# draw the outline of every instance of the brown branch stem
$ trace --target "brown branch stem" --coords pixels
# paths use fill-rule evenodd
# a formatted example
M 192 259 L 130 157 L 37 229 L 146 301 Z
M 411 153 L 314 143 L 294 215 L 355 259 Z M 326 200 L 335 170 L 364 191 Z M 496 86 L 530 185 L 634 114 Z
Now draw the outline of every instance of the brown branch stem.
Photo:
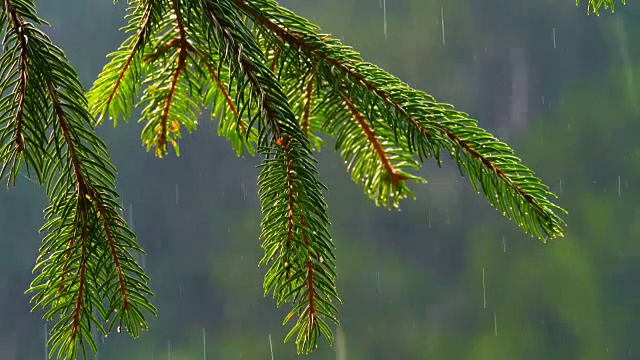
M 368 141 L 372 146 L 383 166 L 391 177 L 391 180 L 394 187 L 398 185 L 401 180 L 406 180 L 406 177 L 397 173 L 387 156 L 387 155 L 380 142 L 369 125 L 368 125 L 366 120 L 359 111 L 354 103 L 350 99 L 344 88 L 342 91 L 345 106 L 352 115 L 365 135 Z

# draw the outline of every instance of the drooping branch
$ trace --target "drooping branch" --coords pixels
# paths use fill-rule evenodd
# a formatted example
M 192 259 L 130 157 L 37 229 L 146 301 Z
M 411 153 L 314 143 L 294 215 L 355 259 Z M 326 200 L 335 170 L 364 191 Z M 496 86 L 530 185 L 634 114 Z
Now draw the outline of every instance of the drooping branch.
M 8 66 L 1 72 L 0 89 L 3 96 L 0 102 L 0 123 L 7 124 L 2 131 L 2 149 L 0 159 L 14 179 L 19 172 L 21 162 L 27 164 L 41 184 L 45 184 L 50 203 L 45 212 L 46 221 L 41 230 L 46 233 L 34 271 L 36 275 L 28 292 L 34 293 L 35 308 L 45 309 L 44 319 L 56 319 L 49 341 L 51 353 L 66 359 L 75 358 L 81 352 L 86 355 L 87 345 L 95 353 L 98 349 L 89 329 L 95 328 L 104 334 L 103 322 L 124 322 L 126 330 L 135 336 L 146 327 L 142 307 L 154 313 L 155 309 L 146 298 L 152 294 L 143 271 L 132 256 L 131 251 L 142 251 L 116 209 L 118 195 L 115 191 L 115 170 L 108 159 L 105 145 L 94 133 L 83 88 L 65 56 L 35 24 L 46 25 L 35 13 L 35 8 L 30 0 L 3 0 L 2 17 L 11 20 L 5 26 L 5 44 L 2 63 Z
M 307 352 L 317 345 L 310 336 L 328 328 L 323 320 L 317 317 L 316 312 L 319 304 L 323 304 L 323 312 L 331 321 L 337 321 L 334 315 L 335 307 L 327 305 L 332 299 L 339 300 L 335 291 L 335 275 L 329 266 L 333 265 L 333 245 L 327 233 L 328 225 L 324 201 L 322 200 L 321 185 L 317 182 L 310 150 L 310 144 L 289 106 L 286 98 L 270 69 L 266 65 L 266 59 L 247 29 L 236 25 L 242 22 L 232 18 L 234 14 L 229 11 L 225 12 L 216 2 L 204 0 L 202 4 L 216 34 L 224 45 L 219 54 L 220 59 L 236 70 L 237 93 L 249 92 L 255 106 L 262 115 L 260 119 L 260 142 L 265 158 L 260 176 L 259 186 L 264 218 L 262 223 L 265 255 L 261 263 L 273 263 L 265 278 L 265 291 L 273 291 L 279 302 L 291 301 L 295 304 L 291 314 L 300 312 L 298 321 L 291 330 L 290 335 L 298 331 L 297 344 L 299 352 Z M 323 267 L 309 271 L 311 253 L 322 251 L 330 260 Z M 325 303 L 317 302 L 316 296 L 320 287 L 324 289 Z M 319 240 L 304 242 L 302 237 L 312 234 Z M 325 277 L 318 283 L 314 275 L 319 270 Z M 300 218 L 313 219 L 308 227 L 301 223 Z M 329 332 L 327 338 L 332 339 Z
M 348 162 L 352 177 L 377 204 L 397 206 L 398 200 L 412 194 L 405 180 L 424 181 L 411 173 L 418 170 L 425 158 L 434 157 L 440 164 L 440 151 L 448 152 L 469 175 L 473 185 L 483 190 L 491 203 L 532 233 L 559 235 L 563 223 L 552 210 L 560 210 L 545 198 L 551 195 L 527 167 L 522 166 L 508 147 L 478 127 L 475 121 L 424 93 L 415 90 L 371 64 L 365 63 L 356 52 L 325 35 L 318 35 L 316 26 L 282 8 L 274 0 L 153 0 L 141 0 L 133 9 L 127 32 L 134 33 L 117 51 L 91 90 L 91 108 L 102 115 L 129 115 L 133 97 L 141 87 L 146 89 L 138 105 L 146 104 L 141 121 L 147 121 L 142 138 L 147 148 L 178 139 L 180 125 L 195 130 L 200 106 L 212 108 L 212 118 L 219 117 L 218 133 L 227 137 L 239 155 L 256 147 L 264 158 L 259 178 L 259 191 L 263 215 L 261 237 L 265 254 L 260 264 L 271 264 L 264 278 L 265 295 L 272 292 L 279 306 L 288 301 L 294 305 L 284 322 L 297 315 L 297 321 L 285 339 L 297 334 L 297 351 L 311 351 L 321 333 L 331 342 L 332 334 L 324 320 L 337 321 L 334 301 L 339 301 L 335 287 L 335 264 L 334 245 L 328 233 L 329 224 L 322 192 L 324 188 L 318 180 L 310 145 L 321 146 L 320 131 L 336 137 L 336 148 Z M 154 20 L 145 21 L 146 10 Z M 122 79 L 116 90 L 112 85 Z
M 352 99 L 356 103 L 361 102 L 364 107 L 378 106 L 385 111 L 378 115 L 392 123 L 396 137 L 402 129 L 406 139 L 406 148 L 422 157 L 434 157 L 439 161 L 440 148 L 453 155 L 461 168 L 465 169 L 477 189 L 479 183 L 491 204 L 502 211 L 504 215 L 515 220 L 527 233 L 536 234 L 540 238 L 561 236 L 564 223 L 553 211 L 564 211 L 550 202 L 546 197 L 555 197 L 534 175 L 532 171 L 520 165 L 512 150 L 482 129 L 464 114 L 453 110 L 448 105 L 436 103 L 434 99 L 426 94 L 412 89 L 399 80 L 373 65 L 362 61 L 358 54 L 338 42 L 319 35 L 313 31 L 314 27 L 302 20 L 291 21 L 292 14 L 272 0 L 233 0 L 255 23 L 273 33 L 275 38 L 282 39 L 291 50 L 304 53 L 316 67 L 327 69 L 323 73 L 325 80 L 331 82 L 336 76 L 349 86 L 349 93 L 375 93 L 375 98 Z M 495 200 L 500 196 L 507 198 L 507 202 Z

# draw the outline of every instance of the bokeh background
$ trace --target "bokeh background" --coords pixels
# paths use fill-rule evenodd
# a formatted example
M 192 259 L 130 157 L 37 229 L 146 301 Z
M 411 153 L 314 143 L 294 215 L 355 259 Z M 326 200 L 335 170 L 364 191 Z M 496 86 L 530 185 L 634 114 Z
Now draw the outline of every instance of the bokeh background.
M 566 238 L 543 245 L 500 216 L 472 188 L 451 160 L 442 169 L 430 160 L 421 171 L 430 183 L 412 186 L 418 199 L 403 201 L 401 213 L 375 207 L 359 186 L 352 182 L 331 140 L 318 156 L 321 180 L 330 187 L 327 196 L 338 259 L 338 289 L 343 300 L 334 348 L 323 343 L 308 359 L 358 360 L 363 359 L 582 359 L 640 359 L 640 50 L 640 3 L 633 1 L 599 17 L 586 15 L 586 3 L 576 7 L 573 0 L 520 1 L 516 0 L 284 0 L 280 3 L 304 16 L 407 83 L 463 110 L 512 146 L 522 158 L 560 197 L 557 203 L 569 210 Z M 107 141 L 113 161 L 119 170 L 118 186 L 127 218 L 149 255 L 140 259 L 150 275 L 160 316 L 149 320 L 151 330 L 137 340 L 115 333 L 100 341 L 99 359 L 275 359 L 296 359 L 294 343 L 282 343 L 288 329 L 280 326 L 287 309 L 277 309 L 271 297 L 263 297 L 262 278 L 266 269 L 256 267 L 263 253 L 258 239 L 260 218 L 256 184 L 258 158 L 238 159 L 224 138 L 217 137 L 216 121 L 203 121 L 199 131 L 182 139 L 182 158 L 157 159 L 140 145 L 140 126 L 135 119 L 114 129 L 108 122 L 97 130 Z M 30 313 L 29 297 L 25 295 L 41 240 L 39 233 L 46 199 L 42 189 L 24 179 L 15 188 L 0 191 L 0 360 L 45 359 L 44 324 L 40 312 Z M 46 32 L 65 50 L 87 89 L 124 37 L 117 29 L 124 24 L 125 4 L 101 0 L 39 0 L 39 13 L 53 25 Z

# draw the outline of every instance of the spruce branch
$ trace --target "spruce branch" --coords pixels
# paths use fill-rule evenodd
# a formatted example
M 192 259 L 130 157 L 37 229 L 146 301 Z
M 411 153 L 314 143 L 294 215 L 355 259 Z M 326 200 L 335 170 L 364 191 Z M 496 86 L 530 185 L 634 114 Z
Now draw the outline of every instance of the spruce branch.
M 387 127 L 393 130 L 387 139 L 394 139 L 393 144 L 416 155 L 421 159 L 432 157 L 440 163 L 440 150 L 444 150 L 456 160 L 462 172 L 466 172 L 476 190 L 482 189 L 491 204 L 523 228 L 525 232 L 536 235 L 542 240 L 551 237 L 561 236 L 564 223 L 555 212 L 563 210 L 549 201 L 548 197 L 556 197 L 535 176 L 531 170 L 523 166 L 510 148 L 479 127 L 476 122 L 447 104 L 438 103 L 430 96 L 414 89 L 372 64 L 364 62 L 356 52 L 338 42 L 316 32 L 316 27 L 285 9 L 272 0 L 259 0 L 253 1 L 233 0 L 255 23 L 275 35 L 270 38 L 281 40 L 280 52 L 303 53 L 307 59 L 303 63 L 312 63 L 331 92 L 344 86 L 345 90 L 338 95 L 351 97 L 350 102 L 368 110 L 368 118 L 376 129 Z M 380 181 L 380 186 L 392 187 L 394 183 L 394 172 L 386 166 L 386 182 Z M 368 173 L 362 172 L 362 178 L 378 176 L 377 169 Z M 341 101 L 334 98 L 327 100 L 336 104 Z M 327 122 L 336 114 L 330 111 Z M 300 67 L 300 62 L 290 67 Z
M 316 346 L 318 334 L 323 333 L 331 342 L 332 336 L 325 319 L 336 322 L 334 301 L 339 301 L 335 288 L 335 259 L 333 243 L 327 232 L 329 224 L 322 193 L 323 185 L 318 182 L 309 140 L 294 113 L 288 98 L 272 70 L 266 66 L 267 60 L 255 37 L 246 27 L 244 15 L 230 2 L 173 0 L 154 4 L 165 13 L 146 38 L 140 35 L 146 25 L 143 5 L 129 9 L 135 14 L 127 31 L 133 34 L 106 66 L 89 93 L 91 108 L 98 117 L 126 115 L 123 99 L 130 99 L 133 94 L 127 82 L 133 81 L 133 77 L 126 77 L 125 64 L 139 64 L 145 87 L 139 104 L 146 104 L 141 121 L 148 122 L 141 135 L 147 147 L 155 146 L 158 157 L 166 153 L 166 140 L 171 141 L 169 124 L 175 122 L 174 128 L 184 125 L 196 129 L 195 116 L 201 105 L 221 112 L 219 132 L 227 137 L 240 155 L 246 147 L 252 154 L 254 145 L 264 157 L 259 183 L 264 216 L 262 237 L 265 255 L 260 264 L 272 264 L 265 277 L 266 293 L 272 291 L 279 303 L 292 302 L 294 307 L 287 319 L 297 314 L 298 321 L 289 334 L 297 333 L 298 352 L 307 352 Z M 113 86 L 114 79 L 126 79 L 118 86 Z M 272 282 L 273 279 L 287 279 L 283 284 Z
M 115 169 L 109 161 L 105 144 L 94 134 L 93 123 L 100 124 L 108 114 L 115 126 L 120 117 L 128 121 L 133 107 L 144 105 L 140 121 L 146 123 L 141 135 L 143 144 L 161 158 L 171 144 L 178 156 L 181 130 L 196 131 L 201 107 L 211 108 L 211 117 L 219 119 L 218 134 L 226 137 L 239 155 L 260 153 L 263 158 L 258 182 L 262 213 L 263 265 L 269 265 L 264 281 L 265 296 L 271 292 L 279 305 L 291 302 L 292 308 L 283 323 L 298 317 L 284 341 L 296 336 L 297 352 L 311 352 L 322 335 L 331 343 L 333 338 L 328 322 L 338 323 L 336 302 L 340 302 L 335 285 L 335 247 L 330 236 L 324 185 L 318 181 L 312 149 L 321 150 L 323 133 L 336 138 L 336 150 L 340 152 L 354 181 L 363 185 L 366 194 L 378 205 L 397 207 L 400 200 L 413 195 L 406 181 L 426 182 L 414 174 L 429 157 L 441 165 L 441 152 L 448 152 L 479 193 L 482 189 L 490 204 L 529 233 L 543 239 L 561 236 L 565 223 L 556 213 L 567 213 L 548 199 L 556 196 L 526 167 L 508 146 L 478 126 L 475 120 L 363 60 L 357 52 L 324 34 L 316 26 L 280 6 L 275 0 L 129 0 L 128 25 L 123 29 L 131 36 L 117 49 L 86 96 L 63 52 L 35 25 L 48 25 L 38 17 L 32 0 L 2 0 L 0 23 L 5 34 L 0 62 L 0 174 L 12 186 L 24 167 L 27 176 L 45 185 L 50 204 L 45 210 L 44 237 L 30 289 L 36 308 L 46 309 L 45 320 L 57 319 L 49 340 L 52 355 L 67 359 L 98 350 L 91 334 L 93 328 L 106 335 L 117 323 L 135 337 L 146 325 L 142 311 L 157 312 L 147 299 L 152 295 L 145 272 L 136 262 L 131 252 L 143 252 L 120 214 L 115 187 Z M 588 0 L 587 12 L 598 14 L 602 7 L 614 10 L 615 0 Z
M 262 223 L 263 230 L 261 235 L 265 255 L 260 264 L 273 264 L 265 276 L 265 293 L 272 291 L 279 303 L 292 302 L 294 307 L 285 322 L 298 313 L 298 320 L 285 339 L 297 332 L 296 344 L 299 353 L 309 352 L 317 346 L 318 335 L 322 332 L 331 344 L 333 338 L 324 317 L 337 323 L 336 310 L 332 300 L 339 301 L 335 286 L 335 259 L 333 243 L 328 233 L 329 224 L 322 192 L 323 186 L 317 181 L 309 142 L 296 119 L 279 84 L 266 64 L 264 54 L 246 27 L 237 25 L 244 23 L 238 13 L 224 8 L 214 1 L 203 0 L 203 6 L 214 33 L 225 46 L 220 48 L 219 57 L 232 68 L 240 70 L 242 78 L 237 80 L 238 93 L 244 93 L 244 87 L 250 88 L 257 110 L 264 115 L 258 121 L 260 151 L 265 158 L 259 178 L 259 189 L 264 217 Z
M 14 183 L 23 162 L 41 184 L 45 184 L 50 203 L 45 212 L 46 221 L 41 230 L 46 233 L 34 271 L 38 273 L 27 292 L 33 292 L 34 308 L 45 309 L 44 320 L 58 319 L 50 333 L 51 356 L 68 359 L 77 357 L 80 350 L 85 357 L 87 346 L 95 353 L 98 349 L 90 331 L 94 327 L 104 334 L 103 322 L 119 323 L 135 337 L 146 325 L 141 309 L 155 313 L 155 309 L 146 299 L 153 294 L 147 285 L 148 279 L 133 257 L 131 251 L 142 252 L 118 211 L 117 194 L 115 190 L 115 169 L 109 162 L 105 144 L 94 134 L 83 89 L 74 70 L 69 65 L 65 55 L 33 24 L 46 25 L 36 14 L 31 0 L 4 0 L 1 17 L 5 39 L 3 45 L 0 111 L 2 149 L 0 157 L 10 182 Z
M 131 111 L 134 106 L 135 99 L 141 88 L 141 78 L 145 75 L 144 47 L 150 38 L 150 34 L 154 32 L 162 21 L 162 16 L 166 10 L 166 0 L 147 0 L 143 1 L 129 0 L 129 13 L 126 17 L 129 21 L 127 26 L 122 29 L 126 32 L 135 32 L 129 38 L 124 41 L 117 51 L 107 55 L 113 59 L 105 67 L 86 96 L 90 106 L 89 111 L 97 117 L 97 124 L 103 122 L 106 108 L 116 127 L 119 118 L 128 119 L 131 115 Z
M 270 31 L 262 29 L 258 26 L 256 31 L 267 49 L 274 47 L 273 53 L 281 55 L 272 59 L 274 68 L 278 69 L 278 78 L 287 91 L 291 102 L 304 108 L 300 111 L 300 125 L 319 150 L 322 143 L 317 133 L 323 132 L 336 138 L 336 150 L 340 151 L 355 182 L 363 184 L 367 194 L 379 205 L 390 207 L 398 207 L 400 199 L 414 195 L 405 184 L 405 180 L 426 181 L 408 172 L 419 168 L 419 164 L 403 146 L 384 120 L 374 119 L 375 123 L 369 120 L 372 110 L 366 106 L 361 110 L 353 99 L 369 96 L 368 92 L 356 94 L 339 77 L 323 78 L 321 71 L 309 58 L 299 55 Z
M 319 150 L 322 144 L 321 132 L 333 136 L 353 178 L 378 205 L 397 206 L 401 199 L 413 195 L 406 181 L 425 182 L 414 174 L 428 157 L 441 164 L 441 151 L 448 152 L 479 192 L 481 188 L 491 204 L 530 233 L 542 238 L 561 236 L 564 223 L 555 212 L 565 212 L 547 199 L 554 197 L 529 168 L 523 166 L 510 148 L 482 129 L 465 114 L 414 89 L 374 65 L 364 62 L 356 52 L 326 35 L 318 34 L 319 28 L 269 0 L 130 0 L 127 31 L 131 35 L 113 55 L 87 95 L 91 112 L 101 121 L 105 117 L 129 119 L 133 105 L 145 105 L 140 122 L 146 122 L 141 138 L 148 151 L 154 147 L 157 157 L 165 155 L 170 142 L 179 156 L 180 129 L 195 130 L 201 107 L 212 108 L 212 118 L 219 118 L 218 134 L 225 136 L 239 155 L 257 150 L 263 157 L 258 183 L 263 215 L 261 237 L 265 254 L 260 263 L 270 265 L 264 280 L 265 295 L 272 292 L 279 306 L 288 302 L 293 306 L 284 323 L 296 316 L 297 321 L 285 339 L 295 336 L 298 352 L 310 352 L 321 335 L 332 341 L 328 320 L 337 324 L 335 301 L 339 302 L 335 284 L 335 249 L 328 231 L 329 222 L 322 193 L 324 186 L 318 181 L 312 144 Z M 119 289 L 120 298 L 126 303 L 127 273 L 118 270 L 117 242 L 109 240 L 113 224 L 123 225 L 115 232 L 128 233 L 114 210 L 113 220 L 106 215 L 110 209 L 93 204 L 102 200 L 97 191 L 77 191 L 77 204 L 58 202 L 51 208 L 73 218 L 69 225 L 80 237 L 68 237 L 65 249 L 55 254 L 65 277 L 71 265 L 80 264 L 73 281 L 66 277 L 58 284 L 62 290 L 73 284 L 77 314 L 87 313 L 90 279 L 114 278 L 108 289 Z M 49 148 L 60 163 L 74 169 L 73 151 L 68 151 L 72 137 L 53 136 Z M 29 127 L 26 132 L 16 125 L 22 121 L 17 117 L 11 130 L 3 133 L 3 139 L 14 139 L 14 144 L 34 142 L 47 128 Z M 92 243 L 92 210 L 95 218 L 112 220 L 96 222 L 109 241 Z M 3 147 L 1 155 L 14 162 L 19 147 Z M 12 77 L 21 79 L 19 56 L 13 54 Z M 46 157 L 35 153 L 29 165 L 48 164 Z M 73 189 L 58 185 L 72 182 L 56 181 L 52 188 L 72 194 Z M 97 271 L 97 264 L 114 263 L 110 271 Z M 48 92 L 34 95 L 48 100 Z M 23 89 L 17 86 L 17 100 Z M 91 178 L 105 175 L 91 172 Z M 140 101 L 134 100 L 142 90 Z
M 263 214 L 261 237 L 265 254 L 260 264 L 271 264 L 265 276 L 265 295 L 272 292 L 279 306 L 288 301 L 294 306 L 284 323 L 297 315 L 298 319 L 286 339 L 296 334 L 298 352 L 308 352 L 316 346 L 318 334 L 323 334 L 331 343 L 332 335 L 326 320 L 337 322 L 334 301 L 339 301 L 335 286 L 335 257 L 333 243 L 328 233 L 328 218 L 311 151 L 312 142 L 319 149 L 322 142 L 318 134 L 323 132 L 336 137 L 336 149 L 341 152 L 355 181 L 364 185 L 365 191 L 378 205 L 397 206 L 399 200 L 412 195 L 405 180 L 425 181 L 411 172 L 418 170 L 425 158 L 434 157 L 440 164 L 440 151 L 447 151 L 470 177 L 477 190 L 481 187 L 493 206 L 539 237 L 560 235 L 563 222 L 553 211 L 563 211 L 546 199 L 552 196 L 530 170 L 519 163 L 511 149 L 477 126 L 475 121 L 424 93 L 412 89 L 394 77 L 361 59 L 357 53 L 325 35 L 319 35 L 316 27 L 269 0 L 244 1 L 240 0 L 213 1 L 155 0 L 132 6 L 128 32 L 133 34 L 112 57 L 89 93 L 92 111 L 101 118 L 108 113 L 111 117 L 130 114 L 128 107 L 139 88 L 129 82 L 144 80 L 144 93 L 138 105 L 146 104 L 141 121 L 148 122 L 141 136 L 147 148 L 155 146 L 158 157 L 166 153 L 166 143 L 178 138 L 179 133 L 171 137 L 181 125 L 195 130 L 200 106 L 213 108 L 212 117 L 219 115 L 219 133 L 227 137 L 239 155 L 256 148 L 264 158 L 259 179 L 259 190 Z M 155 8 L 157 21 L 152 25 L 147 19 Z

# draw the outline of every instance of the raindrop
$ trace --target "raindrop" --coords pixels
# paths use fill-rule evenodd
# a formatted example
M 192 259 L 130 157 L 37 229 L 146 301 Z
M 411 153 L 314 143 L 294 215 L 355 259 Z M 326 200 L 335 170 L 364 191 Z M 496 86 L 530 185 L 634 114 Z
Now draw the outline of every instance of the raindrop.
M 205 328 L 202 328 L 202 335 L 203 353 L 203 360 L 207 360 L 207 356 L 206 339 L 206 335 Z
M 127 220 L 129 226 L 132 231 L 135 231 L 134 228 L 133 211 L 133 207 L 131 203 L 129 206 L 128 222 Z
M 617 181 L 617 187 L 618 197 L 620 197 L 621 193 L 621 178 L 622 177 L 618 176 Z
M 383 30 L 385 38 L 385 41 L 387 38 L 387 25 L 386 6 L 386 0 L 384 0 L 382 1 L 383 13 Z
M 498 336 L 498 332 L 497 315 L 495 311 L 494 312 L 494 333 L 496 337 Z
M 553 31 L 553 48 L 556 49 L 556 30 L 554 26 Z
M 444 18 L 443 5 L 441 5 L 441 20 L 442 38 L 442 44 L 445 45 L 445 31 Z
M 485 277 L 485 270 L 483 266 L 482 271 L 482 278 L 483 296 L 483 306 L 486 310 L 486 294 Z
M 505 236 L 502 237 L 503 247 L 503 252 L 506 253 L 506 241 Z
M 272 343 L 271 334 L 269 334 L 269 342 L 270 348 L 271 360 L 274 360 L 274 355 Z
M 562 194 L 563 190 L 562 184 L 562 180 L 560 180 L 560 192 L 559 190 L 560 194 Z

